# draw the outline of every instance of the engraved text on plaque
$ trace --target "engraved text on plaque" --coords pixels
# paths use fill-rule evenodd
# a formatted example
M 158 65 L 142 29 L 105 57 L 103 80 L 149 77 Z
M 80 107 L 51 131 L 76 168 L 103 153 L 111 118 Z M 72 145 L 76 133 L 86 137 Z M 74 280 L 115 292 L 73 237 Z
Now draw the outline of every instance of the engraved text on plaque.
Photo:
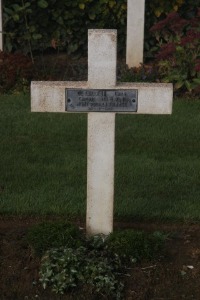
M 138 92 L 136 89 L 128 90 L 122 89 L 124 90 L 112 90 L 90 89 L 66 89 L 66 101 L 65 110 L 75 112 L 91 112 L 89 111 L 98 112 L 129 112 L 127 111 L 135 112 L 137 111 L 138 97 Z

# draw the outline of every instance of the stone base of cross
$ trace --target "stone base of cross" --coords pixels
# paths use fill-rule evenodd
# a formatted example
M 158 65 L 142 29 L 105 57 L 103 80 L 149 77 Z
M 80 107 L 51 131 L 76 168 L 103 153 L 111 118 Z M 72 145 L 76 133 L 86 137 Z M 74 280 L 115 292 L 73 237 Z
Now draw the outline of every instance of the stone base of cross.
M 87 209 L 86 226 L 87 234 L 92 235 L 100 233 L 107 234 L 113 231 L 113 212 L 114 190 L 114 169 L 115 135 L 115 116 L 116 112 L 122 113 L 141 114 L 170 114 L 172 110 L 172 103 L 173 91 L 172 84 L 148 83 L 116 83 L 117 47 L 117 34 L 116 30 L 89 30 L 88 35 L 88 82 L 76 82 L 70 81 L 64 82 L 32 82 L 31 87 L 31 108 L 32 112 L 54 112 L 59 113 L 84 112 L 88 112 L 87 180 Z

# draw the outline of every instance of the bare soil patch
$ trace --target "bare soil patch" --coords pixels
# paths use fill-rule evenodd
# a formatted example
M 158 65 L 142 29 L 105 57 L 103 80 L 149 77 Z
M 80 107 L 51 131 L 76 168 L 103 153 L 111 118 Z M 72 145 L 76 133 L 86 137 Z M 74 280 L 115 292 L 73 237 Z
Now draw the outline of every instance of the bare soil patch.
M 125 299 L 146 300 L 161 300 L 200 299 L 200 224 L 170 224 L 148 223 L 115 223 L 115 228 L 128 228 L 141 229 L 145 231 L 152 232 L 158 230 L 171 234 L 166 242 L 166 248 L 165 253 L 152 262 L 145 262 L 136 264 L 127 271 L 126 282 L 126 294 Z M 34 256 L 31 249 L 27 243 L 25 237 L 27 232 L 30 227 L 43 221 L 45 219 L 33 218 L 5 217 L 0 217 L 0 300 L 11 299 L 16 300 L 21 299 L 94 299 L 92 296 L 87 294 L 87 291 L 72 293 L 62 296 L 54 294 L 49 290 L 43 290 L 39 282 L 39 273 L 40 259 Z M 79 220 L 75 220 L 77 225 L 85 226 Z M 53 218 L 49 218 L 46 220 L 53 220 Z

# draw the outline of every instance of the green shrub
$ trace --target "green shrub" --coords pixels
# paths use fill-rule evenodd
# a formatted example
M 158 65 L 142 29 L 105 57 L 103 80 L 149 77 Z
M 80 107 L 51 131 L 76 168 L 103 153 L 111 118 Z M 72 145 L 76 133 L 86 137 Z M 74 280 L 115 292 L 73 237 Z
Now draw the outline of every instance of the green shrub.
M 74 53 L 78 53 L 82 55 L 86 55 L 87 45 L 87 29 L 92 28 L 114 28 L 118 30 L 118 51 L 125 53 L 127 6 L 127 0 L 102 0 L 98 1 L 94 0 L 37 0 L 33 1 L 27 0 L 5 0 L 3 3 L 3 21 L 5 45 L 6 51 L 19 50 L 19 49 L 25 53 L 30 53 L 33 60 L 33 53 L 36 49 L 40 51 L 50 47 L 58 47 L 69 54 Z M 145 37 L 146 35 L 145 48 L 146 52 L 149 52 L 150 48 L 154 46 L 154 39 L 149 36 L 149 29 L 158 19 L 162 18 L 172 11 L 176 11 L 183 6 L 186 1 L 180 0 L 164 1 L 166 0 L 146 0 L 145 27 Z
M 118 77 L 119 81 L 124 82 L 156 82 L 158 79 L 158 73 L 157 68 L 152 65 L 141 65 L 140 67 L 136 68 L 128 68 L 128 66 L 122 67 L 119 70 L 119 75 Z
M 127 230 L 123 230 L 113 233 L 108 236 L 100 235 L 89 237 L 83 236 L 76 227 L 69 223 L 45 223 L 35 226 L 29 231 L 27 239 L 38 254 L 44 254 L 41 261 L 40 274 L 40 281 L 44 289 L 51 287 L 54 292 L 61 294 L 77 289 L 84 293 L 84 290 L 87 290 L 87 294 L 95 295 L 99 299 L 102 297 L 110 297 L 114 299 L 123 299 L 123 289 L 124 291 L 123 275 L 125 271 L 127 262 L 145 259 L 151 259 L 160 252 L 164 244 L 165 235 L 159 232 L 155 232 L 152 234 L 148 234 L 141 231 Z
M 184 0 L 183 3 L 179 9 L 178 12 L 180 15 L 181 16 L 185 18 L 190 19 L 194 17 L 197 13 L 197 11 L 200 6 L 200 0 Z
M 19 49 L 26 53 L 30 53 L 33 59 L 33 51 L 45 49 L 49 47 L 58 47 L 69 54 L 76 53 L 86 54 L 87 46 L 87 30 L 90 28 L 114 28 L 118 29 L 121 41 L 125 42 L 125 37 L 122 33 L 122 26 L 125 26 L 126 14 L 126 5 L 125 0 L 114 1 L 112 0 L 103 0 L 99 1 L 89 0 L 40 0 L 36 1 L 18 0 L 13 1 L 7 0 L 4 4 L 4 20 L 5 48 L 9 51 Z
M 160 17 L 163 13 L 163 15 L 167 15 L 169 12 L 176 11 L 183 5 L 184 1 L 185 0 L 173 0 L 169 1 L 163 0 L 156 0 L 150 1 L 147 0 L 146 3 L 147 8 L 149 11 L 153 11 L 156 17 Z
M 40 272 L 40 281 L 45 289 L 48 286 L 52 287 L 52 291 L 62 294 L 74 288 L 87 287 L 87 294 L 94 294 L 105 297 L 109 296 L 115 299 L 121 299 L 124 285 L 120 279 L 119 274 L 122 270 L 122 264 L 118 255 L 113 255 L 104 249 L 96 249 L 92 247 L 80 247 L 75 249 L 65 247 L 57 249 L 52 249 L 46 252 L 45 256 L 43 257 Z
M 179 14 L 175 13 L 169 14 L 167 18 L 154 25 L 151 29 L 157 39 L 158 45 L 158 50 L 156 56 L 158 62 L 159 72 L 163 82 L 170 82 L 174 83 L 174 89 L 179 90 L 199 93 L 200 89 L 200 8 L 199 8 L 196 15 L 190 19 L 182 18 Z
M 37 255 L 43 255 L 45 251 L 49 250 L 48 249 L 60 247 L 64 246 L 69 247 L 73 247 L 75 248 L 81 246 L 83 243 L 83 236 L 80 230 L 75 226 L 69 223 L 57 222 L 55 223 L 44 223 L 37 225 L 33 226 L 29 231 L 27 235 L 27 240 L 28 242 L 34 250 Z
M 165 235 L 159 232 L 155 232 L 152 234 L 148 234 L 141 231 L 127 230 L 116 232 L 109 235 L 107 242 L 108 247 L 112 252 L 116 253 L 121 257 L 131 258 L 135 260 L 150 259 L 154 258 L 162 249 L 164 245 Z
M 84 279 L 83 270 L 84 259 L 86 254 L 86 248 L 82 247 L 75 249 L 64 247 L 60 248 L 55 248 L 47 251 L 43 257 L 42 260 L 40 272 L 40 281 L 44 289 L 48 286 L 52 286 L 52 290 L 56 292 L 62 294 L 66 291 L 77 286 L 80 281 L 81 283 Z

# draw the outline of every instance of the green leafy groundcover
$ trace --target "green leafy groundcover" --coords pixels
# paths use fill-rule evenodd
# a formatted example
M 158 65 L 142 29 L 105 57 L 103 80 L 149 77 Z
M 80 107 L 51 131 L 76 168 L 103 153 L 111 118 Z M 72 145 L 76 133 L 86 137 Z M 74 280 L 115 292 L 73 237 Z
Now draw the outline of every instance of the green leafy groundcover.
M 162 249 L 164 244 L 165 236 L 162 232 L 156 232 L 152 234 L 147 234 L 141 231 L 128 230 L 120 231 L 110 234 L 109 236 L 99 235 L 87 238 L 82 231 L 75 226 L 69 223 L 60 223 L 44 223 L 33 227 L 29 232 L 27 236 L 28 242 L 37 254 L 42 255 L 40 274 L 40 281 L 44 289 L 51 287 L 52 291 L 60 294 L 87 286 L 87 293 L 112 297 L 119 299 L 123 298 L 124 284 L 124 274 L 127 273 L 126 265 L 144 259 L 153 259 Z

